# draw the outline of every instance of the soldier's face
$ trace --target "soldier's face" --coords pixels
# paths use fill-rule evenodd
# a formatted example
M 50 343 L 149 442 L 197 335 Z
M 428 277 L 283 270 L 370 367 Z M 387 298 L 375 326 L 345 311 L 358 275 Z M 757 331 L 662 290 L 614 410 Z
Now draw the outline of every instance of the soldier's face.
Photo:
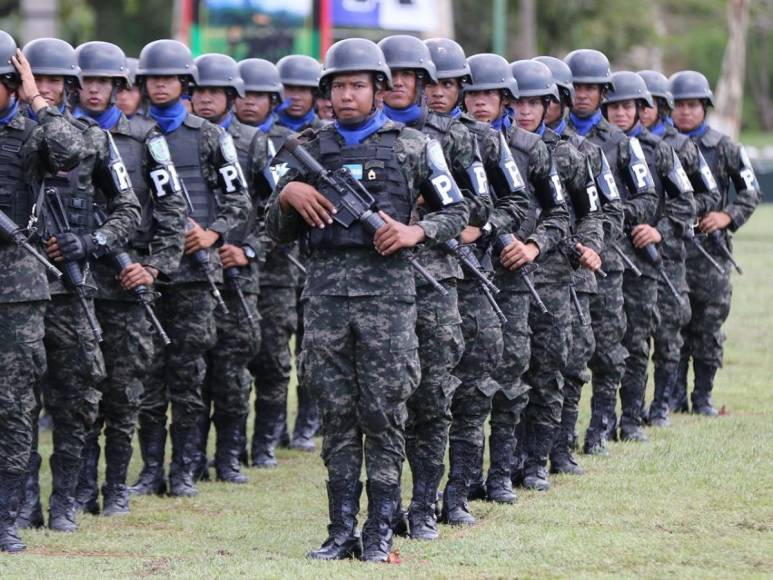
M 515 110 L 517 111 L 516 120 L 519 127 L 525 130 L 532 132 L 536 131 L 542 121 L 543 115 L 545 111 L 543 99 L 536 97 L 524 97 L 514 101 Z
M 113 84 L 112 79 L 101 77 L 85 77 L 83 80 L 83 87 L 79 92 L 80 105 L 89 111 L 100 112 L 106 110 L 110 103 L 113 91 Z
M 236 97 L 234 107 L 236 115 L 239 120 L 248 124 L 259 124 L 263 122 L 269 114 L 271 106 L 271 96 L 269 93 L 248 91 L 244 98 Z
M 581 117 L 586 117 L 592 115 L 600 106 L 602 95 L 602 91 L 600 86 L 595 84 L 589 84 L 575 83 L 575 94 L 574 105 L 572 110 Z
M 657 100 L 653 98 L 653 101 L 655 105 L 654 107 L 642 107 L 639 112 L 639 119 L 644 127 L 649 128 L 656 124 L 658 119 L 658 112 L 659 112 Z
M 417 98 L 417 79 L 415 71 L 411 70 L 394 70 L 392 73 L 392 90 L 386 91 L 384 95 L 384 102 L 390 107 L 397 109 L 404 109 L 414 104 Z
M 425 93 L 429 109 L 438 113 L 449 113 L 456 105 L 458 101 L 460 92 L 460 86 L 458 80 L 454 79 L 444 79 L 435 84 L 428 84 L 425 89 Z
M 490 123 L 497 119 L 501 114 L 504 106 L 501 91 L 496 89 L 491 90 L 477 91 L 470 91 L 465 93 L 464 101 L 466 110 L 475 117 L 476 120 L 483 122 Z
M 4 83 L 0 83 L 0 110 L 5 110 L 9 104 L 11 99 L 12 93 Z
M 312 89 L 308 87 L 289 85 L 284 85 L 285 98 L 290 100 L 290 104 L 286 110 L 287 114 L 293 117 L 302 117 L 308 113 L 312 108 L 314 104 L 314 95 Z
M 560 121 L 562 111 L 561 106 L 557 101 L 550 99 L 548 107 L 544 119 L 546 124 L 550 126 Z
M 226 90 L 221 87 L 196 87 L 193 91 L 191 101 L 193 113 L 208 120 L 215 121 L 219 120 L 227 113 L 228 101 Z
M 332 120 L 334 116 L 331 100 L 319 96 L 316 100 L 316 109 L 318 116 L 322 119 L 328 120 Z
M 363 122 L 370 115 L 374 105 L 375 89 L 372 75 L 364 73 L 346 75 L 338 75 L 334 77 L 331 83 L 330 99 L 335 116 L 339 122 L 345 125 Z
M 684 99 L 675 101 L 675 107 L 672 114 L 672 118 L 677 129 L 683 132 L 688 132 L 695 129 L 704 121 L 705 115 L 705 110 L 702 101 L 698 99 Z
M 162 106 L 170 103 L 180 98 L 182 94 L 182 84 L 177 76 L 148 76 L 145 82 L 148 98 L 153 104 Z
M 56 107 L 62 103 L 64 98 L 65 81 L 63 76 L 34 75 L 37 87 L 40 94 L 48 103 L 48 105 Z
M 135 87 L 131 89 L 121 89 L 116 92 L 116 104 L 125 114 L 130 116 L 136 113 L 140 106 L 142 97 L 139 88 Z
M 623 101 L 611 103 L 606 106 L 606 116 L 609 122 L 616 126 L 625 132 L 632 128 L 636 121 L 637 106 L 634 100 Z

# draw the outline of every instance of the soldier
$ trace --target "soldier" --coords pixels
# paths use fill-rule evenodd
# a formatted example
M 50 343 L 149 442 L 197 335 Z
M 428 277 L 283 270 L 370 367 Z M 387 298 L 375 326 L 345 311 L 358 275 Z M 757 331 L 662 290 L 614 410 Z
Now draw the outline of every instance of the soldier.
M 654 216 L 657 205 L 657 196 L 653 187 L 634 188 L 623 176 L 629 176 L 634 169 L 628 136 L 605 120 L 600 109 L 603 96 L 606 91 L 613 88 L 608 60 L 602 52 L 588 49 L 572 51 L 564 60 L 571 71 L 575 95 L 565 131 L 574 132 L 601 148 L 610 167 L 612 179 L 596 180 L 605 214 L 605 246 L 601 256 L 606 278 L 597 278 L 598 293 L 591 298 L 591 318 L 596 347 L 589 363 L 593 375 L 592 384 L 593 392 L 591 421 L 587 430 L 583 450 L 590 454 L 607 454 L 607 431 L 610 427 L 609 408 L 614 409 L 617 389 L 625 371 L 625 360 L 628 354 L 622 342 L 626 331 L 626 321 L 623 306 L 623 263 L 618 249 L 625 227 L 647 222 Z M 636 168 L 645 180 L 649 173 L 645 164 L 638 163 Z
M 586 381 L 587 363 L 593 351 L 594 340 L 590 322 L 590 297 L 598 291 L 593 273 L 601 267 L 600 251 L 603 245 L 603 218 L 593 173 L 583 153 L 568 139 L 561 136 L 546 126 L 547 114 L 552 105 L 560 105 L 562 97 L 551 70 L 542 62 L 522 60 L 511 64 L 513 75 L 518 83 L 520 96 L 515 105 L 518 126 L 541 135 L 551 153 L 564 190 L 570 215 L 570 236 L 558 247 L 564 260 L 564 268 L 556 255 L 552 272 L 543 271 L 541 275 L 549 274 L 548 285 L 566 280 L 565 268 L 571 265 L 569 295 L 573 303 L 570 312 L 570 348 L 563 373 L 564 393 L 560 416 L 560 427 L 550 451 L 550 472 L 555 473 L 569 473 L 579 475 L 584 473 L 571 452 L 576 439 L 574 434 L 582 385 Z
M 690 308 L 686 277 L 686 252 L 684 240 L 677 235 L 671 235 L 664 238 L 660 246 L 665 270 L 682 297 L 681 302 L 676 299 L 661 280 L 658 291 L 658 302 L 659 322 L 653 334 L 654 396 L 647 415 L 650 426 L 668 427 L 670 399 L 683 345 L 682 327 L 690 320 Z M 639 111 L 640 122 L 653 134 L 660 137 L 674 149 L 685 172 L 692 183 L 701 183 L 700 165 L 700 154 L 694 142 L 688 137 L 679 133 L 673 126 L 670 116 L 673 106 L 673 99 L 668 86 L 668 79 L 658 71 L 644 70 L 639 72 L 653 98 L 653 107 L 646 107 Z M 692 206 L 687 226 L 691 228 L 697 211 L 704 215 L 712 205 L 713 195 L 718 195 L 718 190 L 693 191 Z M 665 228 L 669 227 L 668 219 L 665 215 L 662 221 Z M 686 227 L 681 227 L 676 233 L 688 233 Z
M 717 202 L 704 213 L 698 207 L 698 230 L 712 241 L 703 246 L 721 266 L 722 272 L 707 266 L 705 259 L 693 245 L 687 247 L 687 276 L 692 316 L 684 331 L 684 341 L 675 390 L 676 406 L 686 409 L 687 375 L 690 359 L 692 359 L 695 381 L 691 397 L 693 412 L 705 416 L 715 416 L 719 413 L 713 406 L 711 395 L 717 370 L 722 366 L 724 335 L 721 328 L 729 314 L 732 290 L 730 275 L 731 262 L 728 255 L 732 250 L 732 234 L 746 223 L 761 200 L 761 191 L 745 151 L 728 137 L 709 127 L 705 118 L 708 107 L 714 105 L 709 83 L 703 75 L 694 71 L 680 71 L 670 78 L 669 87 L 674 99 L 673 122 L 679 132 L 691 138 L 703 155 L 720 195 Z M 731 183 L 735 186 L 736 196 L 731 202 L 728 194 Z
M 630 269 L 625 271 L 623 283 L 624 303 L 627 325 L 623 344 L 629 353 L 620 389 L 622 412 L 620 423 L 620 438 L 625 441 L 647 441 L 642 426 L 642 412 L 646 387 L 650 337 L 658 321 L 657 307 L 659 280 L 663 275 L 656 267 L 655 260 L 661 260 L 657 247 L 665 238 L 674 236 L 681 240 L 692 215 L 692 194 L 691 187 L 678 159 L 671 148 L 641 125 L 638 118 L 638 110 L 654 104 L 644 81 L 639 75 L 628 70 L 612 74 L 613 90 L 608 91 L 602 109 L 606 118 L 640 146 L 640 154 L 650 171 L 653 186 L 658 196 L 657 212 L 649 220 L 626 226 L 627 238 L 621 245 L 631 261 L 636 264 L 642 274 L 637 276 Z M 614 408 L 610 408 L 609 417 L 614 417 Z
M 45 311 L 50 297 L 45 268 L 18 244 L 27 240 L 23 230 L 34 216 L 35 190 L 29 184 L 40 183 L 49 171 L 67 171 L 78 163 L 85 147 L 81 134 L 40 94 L 27 59 L 18 49 L 12 36 L 0 30 L 0 122 L 0 170 L 3 194 L 0 203 L 3 235 L 0 244 L 0 262 L 5 273 L 0 291 L 0 358 L 3 362 L 3 372 L 0 376 L 0 439 L 3 445 L 0 454 L 0 552 L 18 552 L 27 549 L 17 534 L 15 519 L 21 502 L 33 445 L 36 435 L 33 413 L 38 411 L 35 390 L 46 369 L 46 357 L 43 338 Z M 29 106 L 38 118 L 38 124 L 22 115 L 21 106 Z
M 135 81 L 138 59 L 134 58 L 127 58 L 128 78 L 128 84 L 122 86 L 116 90 L 115 103 L 118 108 L 122 110 L 128 119 L 132 119 L 136 115 L 145 116 L 145 109 L 141 92 Z
M 119 155 L 113 154 L 109 137 L 93 120 L 75 118 L 66 111 L 64 117 L 81 132 L 85 143 L 84 153 L 78 165 L 69 171 L 47 176 L 43 181 L 44 212 L 47 233 L 46 252 L 67 271 L 65 283 L 59 282 L 51 284 L 52 302 L 46 313 L 45 332 L 46 352 L 49 364 L 44 393 L 45 404 L 54 421 L 54 451 L 50 459 L 52 475 L 49 527 L 57 531 L 74 532 L 77 528 L 75 494 L 86 438 L 96 420 L 100 398 L 99 384 L 105 377 L 105 363 L 99 347 L 101 330 L 94 316 L 93 294 L 90 281 L 81 271 L 91 259 L 125 243 L 139 224 L 140 208 Z M 41 93 L 52 105 L 64 110 L 69 90 L 82 87 L 75 49 L 60 39 L 44 38 L 27 43 L 24 50 Z M 93 204 L 106 199 L 110 209 L 104 224 L 97 227 Z
M 197 477 L 208 479 L 206 445 L 210 424 L 210 410 L 214 402 L 213 420 L 217 433 L 215 465 L 218 480 L 234 483 L 246 483 L 247 479 L 240 471 L 239 459 L 243 446 L 252 380 L 246 365 L 257 354 L 260 342 L 259 315 L 257 311 L 259 285 L 257 259 L 260 249 L 257 227 L 257 208 L 253 200 L 246 226 L 228 232 L 225 243 L 217 250 L 225 272 L 223 294 L 229 313 L 216 318 L 217 344 L 208 354 L 207 378 L 203 393 L 205 409 L 200 422 L 201 436 Z M 194 60 L 198 73 L 198 81 L 191 98 L 194 113 L 223 128 L 231 135 L 252 199 L 256 181 L 264 182 L 263 172 L 267 161 L 267 136 L 255 128 L 241 123 L 230 110 L 236 96 L 245 97 L 244 86 L 236 63 L 231 57 L 220 54 L 205 54 Z
M 148 367 L 152 361 L 154 345 L 144 306 L 131 291 L 137 287 L 152 288 L 159 276 L 166 278 L 177 269 L 183 250 L 186 207 L 182 195 L 156 196 L 152 193 L 152 147 L 164 139 L 153 122 L 139 115 L 131 120 L 114 104 L 116 92 L 128 90 L 130 81 L 125 55 L 118 46 L 104 42 L 88 42 L 76 50 L 83 80 L 74 116 L 93 120 L 110 135 L 124 163 L 127 178 L 131 183 L 143 209 L 139 228 L 127 247 L 111 247 L 109 253 L 95 262 L 93 270 L 97 289 L 95 300 L 96 315 L 106 335 L 102 347 L 107 373 L 99 388 L 102 394 L 98 418 L 90 432 L 83 453 L 81 470 L 76 495 L 77 509 L 97 515 L 100 511 L 98 486 L 99 436 L 104 425 L 105 441 L 105 482 L 102 488 L 105 516 L 128 514 L 129 502 L 126 475 L 132 453 L 132 442 Z M 128 250 L 133 262 L 123 267 L 119 281 L 113 253 Z M 103 212 L 107 201 L 100 198 L 99 204 Z M 125 176 L 115 173 L 117 180 Z
M 405 403 L 418 385 L 420 369 L 417 348 L 414 276 L 406 260 L 392 254 L 423 242 L 440 243 L 459 234 L 468 217 L 468 208 L 455 188 L 436 189 L 436 184 L 452 182 L 439 145 L 413 130 L 391 122 L 377 107 L 376 92 L 390 87 L 390 72 L 379 47 L 364 39 L 346 39 L 335 44 L 327 53 L 321 84 L 324 94 L 329 94 L 338 120 L 314 133 L 305 148 L 329 170 L 347 166 L 374 197 L 384 223 L 372 237 L 359 223 L 346 229 L 333 220 L 333 204 L 305 182 L 307 172 L 291 164 L 268 203 L 267 230 L 277 242 L 286 242 L 305 234 L 311 250 L 307 283 L 303 293 L 306 325 L 299 369 L 320 403 L 323 419 L 323 459 L 328 469 L 329 536 L 320 549 L 309 554 L 313 559 L 338 559 L 361 555 L 367 561 L 387 561 L 392 543 L 392 520 L 395 513 L 404 447 Z M 362 549 L 356 523 L 361 487 L 359 480 L 364 455 L 367 476 L 368 518 L 362 530 Z M 420 194 L 442 207 L 409 226 L 410 214 Z M 281 152 L 282 161 L 292 161 Z
M 230 232 L 245 224 L 250 205 L 232 138 L 220 128 L 201 118 L 188 113 L 181 102 L 181 97 L 197 80 L 197 71 L 189 49 L 177 41 L 164 39 L 147 44 L 141 52 L 136 79 L 150 103 L 149 116 L 157 123 L 169 146 L 167 150 L 158 150 L 156 160 L 167 168 L 167 176 L 159 175 L 154 182 L 157 189 L 176 195 L 182 190 L 188 206 L 188 223 L 186 227 L 184 255 L 177 272 L 167 281 L 159 281 L 163 298 L 157 303 L 158 314 L 172 342 L 165 350 L 158 349 L 148 379 L 140 413 L 140 443 L 144 465 L 137 482 L 129 491 L 134 494 L 165 493 L 164 463 L 167 411 L 171 402 L 172 410 L 172 459 L 169 477 L 169 495 L 189 497 L 198 493 L 193 480 L 198 438 L 197 420 L 204 409 L 202 394 L 206 368 L 205 354 L 216 345 L 215 307 L 221 296 L 214 282 L 222 282 L 221 260 L 214 248 L 225 243 Z
M 287 409 L 287 397 L 291 371 L 290 339 L 298 327 L 298 314 L 296 306 L 296 295 L 300 280 L 297 243 L 278 245 L 265 235 L 261 238 L 259 311 L 263 319 L 272 322 L 263 326 L 260 350 L 248 366 L 255 383 L 254 425 L 251 449 L 251 465 L 261 468 L 276 467 L 275 448 L 283 431 Z M 247 125 L 255 126 L 267 138 L 267 163 L 293 131 L 276 122 L 273 110 L 282 101 L 283 89 L 276 66 L 268 61 L 260 59 L 247 59 L 239 62 L 239 72 L 245 84 L 245 98 L 236 97 L 234 109 L 237 119 Z M 271 190 L 257 187 L 254 193 L 258 204 L 257 215 L 262 219 Z

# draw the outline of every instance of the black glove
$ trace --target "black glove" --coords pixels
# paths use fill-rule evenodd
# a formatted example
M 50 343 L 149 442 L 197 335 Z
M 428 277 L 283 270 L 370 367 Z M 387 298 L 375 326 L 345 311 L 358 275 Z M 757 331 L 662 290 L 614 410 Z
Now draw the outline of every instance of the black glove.
M 87 257 L 93 250 L 95 245 L 90 235 L 84 235 L 80 236 L 71 232 L 66 232 L 55 235 L 62 256 L 65 261 L 80 261 Z

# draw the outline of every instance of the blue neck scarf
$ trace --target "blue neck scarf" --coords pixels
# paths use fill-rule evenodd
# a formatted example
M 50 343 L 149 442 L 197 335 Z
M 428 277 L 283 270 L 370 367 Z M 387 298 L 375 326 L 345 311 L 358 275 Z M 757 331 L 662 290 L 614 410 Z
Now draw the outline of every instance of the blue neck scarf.
M 586 118 L 579 117 L 572 112 L 569 113 L 569 117 L 578 133 L 582 136 L 586 136 L 591 130 L 594 127 L 599 123 L 602 118 L 602 114 L 600 110 L 597 110 L 594 114 Z
M 690 137 L 702 137 L 709 128 L 705 121 L 693 130 L 688 132 L 682 132 L 686 135 Z
M 380 129 L 387 122 L 387 117 L 381 109 L 369 116 L 364 122 L 351 125 L 342 125 L 339 121 L 335 121 L 335 127 L 338 132 L 344 139 L 347 146 L 352 146 L 361 143 L 368 137 Z
M 630 129 L 626 132 L 627 136 L 632 137 L 638 137 L 641 133 L 643 129 L 641 124 L 637 121 L 631 129 Z
M 273 114 L 268 114 L 265 120 L 260 124 L 256 126 L 263 134 L 268 134 L 272 128 L 274 124 L 274 118 Z
M 556 126 L 553 130 L 555 132 L 559 135 L 562 136 L 564 133 L 566 129 L 566 122 L 564 118 L 561 118 L 560 122 Z
M 76 107 L 73 111 L 73 115 L 77 118 L 88 117 L 97 122 L 103 130 L 111 130 L 118 123 L 121 114 L 121 110 L 113 104 L 101 113 L 94 113 L 80 107 Z
M 18 102 L 16 98 L 12 98 L 10 104 L 4 111 L 0 112 L 0 125 L 7 125 L 15 116 L 18 111 L 19 107 Z
M 540 137 L 544 137 L 546 126 L 544 122 L 544 121 L 540 123 L 540 124 L 535 131 L 535 133 L 539 135 Z
M 171 133 L 180 127 L 187 116 L 187 111 L 179 99 L 173 103 L 164 106 L 150 105 L 149 116 L 159 125 L 162 133 L 167 134 Z
M 462 111 L 459 106 L 457 106 L 449 112 L 450 116 L 455 119 L 459 119 L 462 115 Z
M 672 118 L 669 116 L 670 117 L 665 117 L 664 122 L 669 125 L 669 126 L 674 127 L 674 123 Z
M 223 128 L 224 130 L 228 130 L 232 124 L 234 117 L 233 115 L 230 111 L 226 113 L 226 114 L 220 122 L 219 121 L 219 126 Z
M 37 113 L 33 110 L 31 106 L 27 106 L 27 110 L 26 113 L 29 118 L 37 122 L 38 121 L 38 117 Z M 60 112 L 60 113 L 64 114 L 66 107 L 66 102 L 64 101 L 56 107 Z
M 384 103 L 383 110 L 386 116 L 391 120 L 408 125 L 415 123 L 422 116 L 422 109 L 418 104 L 414 104 L 404 109 L 395 109 Z
M 509 129 L 512 125 L 512 120 L 506 109 L 500 117 L 491 122 L 491 126 L 495 129 L 499 131 L 505 131 Z
M 666 126 L 663 120 L 661 118 L 658 122 L 649 128 L 650 132 L 658 136 L 662 137 L 665 133 Z
M 279 124 L 291 129 L 295 132 L 298 132 L 310 125 L 314 121 L 315 115 L 314 109 L 312 107 L 303 117 L 297 117 L 289 116 L 285 111 L 290 100 L 283 102 L 276 110 Z

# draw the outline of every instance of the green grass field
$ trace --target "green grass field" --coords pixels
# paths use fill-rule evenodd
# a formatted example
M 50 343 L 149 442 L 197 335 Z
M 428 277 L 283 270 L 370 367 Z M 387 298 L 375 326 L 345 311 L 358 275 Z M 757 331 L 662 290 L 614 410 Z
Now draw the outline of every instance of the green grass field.
M 613 444 L 610 458 L 581 458 L 587 476 L 553 478 L 554 488 L 547 494 L 521 491 L 516 506 L 472 504 L 479 524 L 469 529 L 441 528 L 442 540 L 429 544 L 397 539 L 400 565 L 370 565 L 357 562 L 311 563 L 303 555 L 324 539 L 327 512 L 322 462 L 316 454 L 280 451 L 280 468 L 272 471 L 249 470 L 250 482 L 246 487 L 202 482 L 197 499 L 141 498 L 133 502 L 131 515 L 122 519 L 82 516 L 78 534 L 65 535 L 44 531 L 24 531 L 29 550 L 23 555 L 0 555 L 0 578 L 19 578 L 168 576 L 186 578 L 211 577 L 458 577 L 661 576 L 744 577 L 773 575 L 773 324 L 773 207 L 762 207 L 737 239 L 736 252 L 747 273 L 736 277 L 733 309 L 727 328 L 728 337 L 725 368 L 719 374 L 715 403 L 725 407 L 727 415 L 714 420 L 677 415 L 671 429 L 651 432 L 648 444 Z M 44 433 L 41 448 L 45 458 L 50 452 L 50 433 Z M 586 391 L 580 423 L 584 429 L 589 417 Z M 51 484 L 48 468 L 41 474 L 46 498 Z M 140 466 L 137 452 L 130 471 L 132 480 Z M 411 489 L 406 475 L 404 490 Z

